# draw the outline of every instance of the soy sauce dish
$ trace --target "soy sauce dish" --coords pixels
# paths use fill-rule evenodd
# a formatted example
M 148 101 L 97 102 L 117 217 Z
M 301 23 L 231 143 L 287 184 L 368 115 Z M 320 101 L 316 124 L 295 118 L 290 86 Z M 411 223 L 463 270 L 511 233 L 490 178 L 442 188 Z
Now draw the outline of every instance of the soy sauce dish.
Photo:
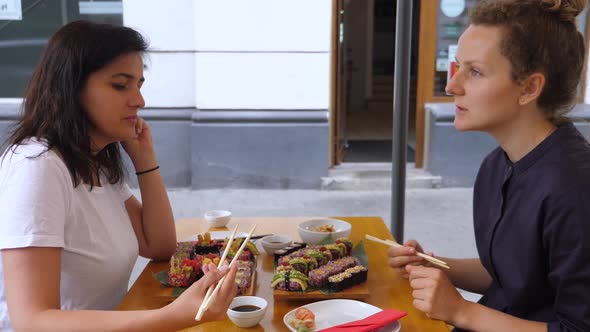
M 254 296 L 240 296 L 234 298 L 227 311 L 227 315 L 233 323 L 239 327 L 244 328 L 252 327 L 258 324 L 264 316 L 266 312 L 268 304 L 266 300 L 260 297 Z

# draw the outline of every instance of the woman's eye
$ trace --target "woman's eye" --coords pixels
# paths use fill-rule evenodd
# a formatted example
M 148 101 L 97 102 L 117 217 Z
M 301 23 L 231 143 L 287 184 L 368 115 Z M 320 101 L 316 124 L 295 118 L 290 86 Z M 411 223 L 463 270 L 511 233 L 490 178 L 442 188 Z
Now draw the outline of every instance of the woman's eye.
M 471 73 L 472 76 L 481 76 L 481 72 L 479 72 L 479 71 L 475 69 L 471 69 L 470 73 Z
M 112 84 L 113 88 L 117 90 L 123 90 L 127 87 L 125 85 L 119 84 Z

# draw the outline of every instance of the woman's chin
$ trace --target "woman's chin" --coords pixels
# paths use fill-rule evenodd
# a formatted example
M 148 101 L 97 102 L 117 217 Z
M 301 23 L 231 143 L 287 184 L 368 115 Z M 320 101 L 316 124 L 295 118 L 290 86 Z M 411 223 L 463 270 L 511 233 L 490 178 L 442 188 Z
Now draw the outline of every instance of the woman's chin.
M 471 126 L 469 126 L 469 124 L 464 121 L 455 118 L 454 122 L 454 126 L 456 130 L 461 131 L 467 131 L 472 130 Z

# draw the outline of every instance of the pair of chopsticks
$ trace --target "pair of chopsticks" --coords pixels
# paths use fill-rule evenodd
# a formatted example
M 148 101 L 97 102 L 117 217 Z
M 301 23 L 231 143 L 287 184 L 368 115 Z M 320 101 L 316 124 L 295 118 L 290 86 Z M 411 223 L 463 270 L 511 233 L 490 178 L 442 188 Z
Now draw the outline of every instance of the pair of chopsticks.
M 208 290 L 195 317 L 195 321 L 200 321 L 203 315 L 209 307 L 211 301 L 215 296 L 219 290 L 221 286 L 225 280 L 225 276 L 215 285 L 211 285 Z M 255 224 L 235 254 L 230 264 L 230 266 L 233 264 L 237 264 L 238 257 L 239 257 L 249 241 L 252 235 L 256 228 Z M 238 225 L 236 225 L 229 239 L 224 252 L 219 262 L 218 267 L 219 268 L 223 265 L 225 261 L 235 237 L 237 230 Z M 235 282 L 232 279 L 231 282 Z
M 450 268 L 447 263 L 443 261 L 428 255 L 418 252 L 417 251 L 417 256 L 421 257 L 433 264 L 441 267 L 446 269 L 450 269 Z M 387 245 L 393 247 L 403 247 L 403 246 L 396 242 L 392 240 L 383 240 L 367 234 L 366 233 L 365 238 L 369 240 Z

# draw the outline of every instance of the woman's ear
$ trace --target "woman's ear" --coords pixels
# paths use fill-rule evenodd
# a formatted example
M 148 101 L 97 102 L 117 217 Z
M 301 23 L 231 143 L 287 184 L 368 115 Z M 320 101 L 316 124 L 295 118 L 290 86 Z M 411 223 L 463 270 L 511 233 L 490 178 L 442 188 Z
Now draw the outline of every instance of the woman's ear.
M 520 106 L 524 106 L 532 102 L 538 98 L 542 92 L 545 84 L 545 78 L 543 74 L 537 72 L 532 74 L 527 78 L 521 82 L 521 94 L 518 100 Z

